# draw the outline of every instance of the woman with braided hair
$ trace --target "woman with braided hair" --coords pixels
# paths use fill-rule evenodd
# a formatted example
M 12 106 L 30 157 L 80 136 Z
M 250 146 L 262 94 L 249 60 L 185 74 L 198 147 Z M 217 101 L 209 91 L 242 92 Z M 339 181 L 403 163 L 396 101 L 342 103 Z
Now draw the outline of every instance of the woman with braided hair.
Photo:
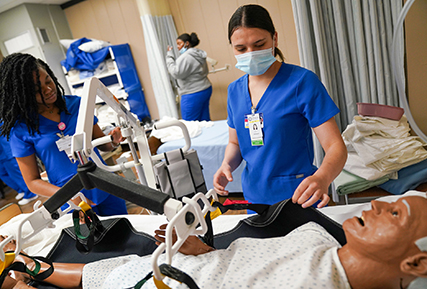
M 75 133 L 80 103 L 80 97 L 64 95 L 64 90 L 52 71 L 46 63 L 28 54 L 15 53 L 5 57 L 0 66 L 0 99 L 1 135 L 9 138 L 13 154 L 17 161 L 25 181 L 29 189 L 38 195 L 51 196 L 70 179 L 76 174 L 77 164 L 71 163 L 66 152 L 62 148 L 61 143 L 66 142 Z M 82 192 L 90 202 L 95 212 L 100 215 L 108 215 L 127 214 L 126 206 L 124 200 L 97 189 L 91 190 L 82 190 Z M 118 144 L 122 139 L 120 128 L 116 128 L 110 133 L 113 137 L 113 142 L 100 146 L 102 150 L 109 151 L 114 148 L 114 143 Z M 38 168 L 36 156 L 44 163 L 49 180 L 49 184 L 42 180 Z M 93 139 L 105 136 L 97 123 L 97 118 L 95 118 L 93 128 Z

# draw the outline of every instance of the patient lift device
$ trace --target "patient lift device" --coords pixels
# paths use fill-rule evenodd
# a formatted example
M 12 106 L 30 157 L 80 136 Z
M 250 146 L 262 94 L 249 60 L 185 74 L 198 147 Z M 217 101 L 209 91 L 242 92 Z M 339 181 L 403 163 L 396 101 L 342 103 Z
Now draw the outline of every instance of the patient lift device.
M 174 255 L 189 235 L 205 234 L 208 228 L 204 218 L 205 214 L 216 209 L 210 205 L 209 198 L 218 199 L 214 190 L 210 190 L 207 194 L 198 193 L 192 198 L 183 197 L 182 202 L 172 198 L 168 195 L 157 190 L 153 168 L 153 162 L 162 159 L 163 155 L 150 156 L 145 130 L 140 126 L 138 121 L 114 96 L 96 77 L 85 82 L 75 134 L 72 138 L 70 155 L 70 159 L 80 163 L 75 176 L 71 179 L 41 206 L 39 201 L 34 206 L 34 212 L 30 213 L 19 225 L 16 236 L 8 236 L 0 245 L 0 271 L 12 264 L 15 256 L 22 250 L 22 244 L 26 242 L 33 236 L 45 228 L 54 226 L 55 221 L 72 210 L 80 210 L 79 206 L 69 200 L 78 195 L 85 201 L 84 195 L 78 192 L 83 188 L 88 189 L 98 188 L 118 197 L 160 214 L 165 214 L 170 223 L 166 230 L 165 243 L 161 244 L 153 254 L 153 270 L 155 278 L 160 281 L 164 278 L 157 264 L 157 257 L 166 251 L 166 261 L 170 266 Z M 113 141 L 111 136 L 107 136 L 91 141 L 96 96 L 101 97 L 117 114 L 118 123 L 121 128 L 122 134 L 128 141 L 134 160 L 119 165 L 109 166 L 105 165 L 94 152 L 93 147 Z M 126 179 L 111 172 L 127 169 L 135 166 L 141 185 Z M 5 254 L 3 250 L 4 246 L 13 239 L 16 240 L 16 248 L 14 252 Z M 25 236 L 22 235 L 22 226 L 26 223 L 30 224 L 32 232 Z M 187 130 L 183 129 L 186 145 L 183 149 L 184 153 L 190 146 L 190 140 Z M 162 124 L 162 127 L 173 125 L 184 126 L 180 121 L 173 121 L 169 123 Z M 137 143 L 141 159 L 138 158 L 134 144 L 134 138 Z M 174 229 L 178 240 L 173 245 L 172 236 Z M 68 208 L 62 211 L 61 206 L 66 203 L 70 204 Z

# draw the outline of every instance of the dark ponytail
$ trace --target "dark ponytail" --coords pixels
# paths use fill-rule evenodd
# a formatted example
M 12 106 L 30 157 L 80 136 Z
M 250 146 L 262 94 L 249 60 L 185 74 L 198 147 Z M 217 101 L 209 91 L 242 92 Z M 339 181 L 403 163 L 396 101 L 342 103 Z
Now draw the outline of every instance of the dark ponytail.
M 179 39 L 183 41 L 185 44 L 185 42 L 189 42 L 190 47 L 196 47 L 200 42 L 200 41 L 196 33 L 192 32 L 190 36 L 188 33 L 181 34 L 178 38 Z

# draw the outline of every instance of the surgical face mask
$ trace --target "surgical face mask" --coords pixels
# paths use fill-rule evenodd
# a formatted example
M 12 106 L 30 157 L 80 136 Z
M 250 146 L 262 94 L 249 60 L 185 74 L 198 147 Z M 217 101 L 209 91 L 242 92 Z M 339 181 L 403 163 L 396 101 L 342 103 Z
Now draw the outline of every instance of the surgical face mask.
M 238 55 L 235 55 L 236 59 L 237 59 L 237 63 L 235 67 L 250 75 L 256 76 L 257 75 L 261 75 L 265 73 L 268 69 L 277 59 L 273 56 L 273 48 L 263 50 L 253 51 Z
M 187 47 L 183 47 L 179 50 L 180 54 L 182 54 L 187 51 Z

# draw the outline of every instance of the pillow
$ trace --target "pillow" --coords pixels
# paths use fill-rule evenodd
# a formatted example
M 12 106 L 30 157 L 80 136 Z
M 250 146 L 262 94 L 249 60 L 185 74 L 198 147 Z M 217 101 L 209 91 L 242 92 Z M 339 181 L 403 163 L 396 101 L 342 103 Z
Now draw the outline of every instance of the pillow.
M 71 44 L 72 43 L 77 40 L 79 39 L 60 39 L 59 41 L 62 46 L 66 49 L 68 50 L 68 49 Z
M 106 47 L 110 45 L 110 43 L 104 41 L 98 40 L 91 40 L 93 41 L 86 42 L 82 44 L 78 47 L 79 49 L 85 52 L 90 53 L 100 50 L 102 48 Z

